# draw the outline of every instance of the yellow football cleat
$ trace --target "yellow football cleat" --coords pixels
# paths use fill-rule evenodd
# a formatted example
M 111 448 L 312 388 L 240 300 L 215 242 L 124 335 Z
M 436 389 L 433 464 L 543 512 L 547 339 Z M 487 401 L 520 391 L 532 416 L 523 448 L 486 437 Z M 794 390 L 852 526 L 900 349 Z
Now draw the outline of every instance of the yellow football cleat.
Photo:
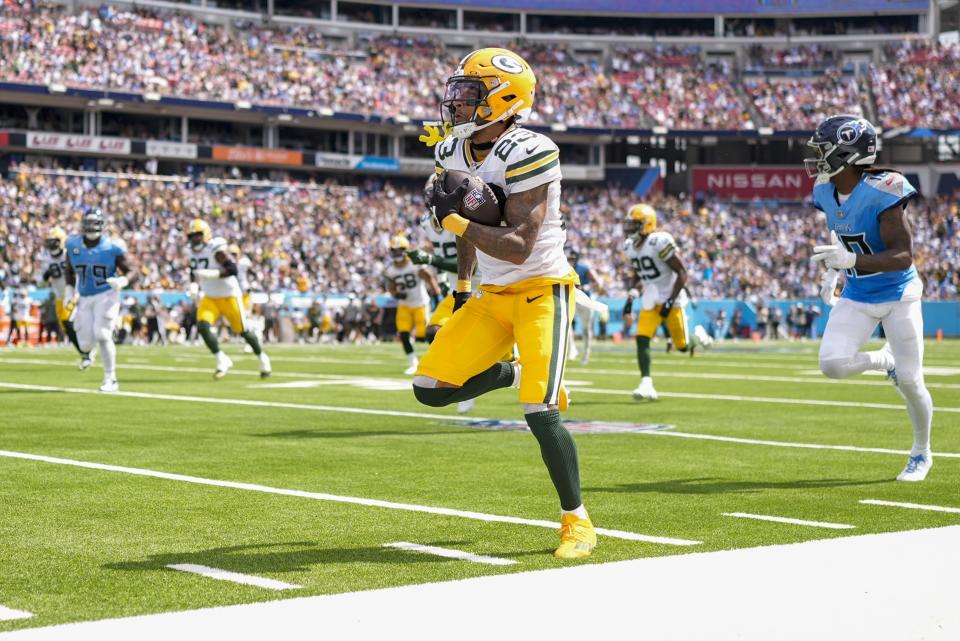
M 554 553 L 555 558 L 566 559 L 575 559 L 584 558 L 590 555 L 592 550 L 597 544 L 597 538 L 592 523 L 589 518 L 584 519 L 578 518 L 574 513 L 567 513 L 562 515 L 560 531 L 561 543 Z

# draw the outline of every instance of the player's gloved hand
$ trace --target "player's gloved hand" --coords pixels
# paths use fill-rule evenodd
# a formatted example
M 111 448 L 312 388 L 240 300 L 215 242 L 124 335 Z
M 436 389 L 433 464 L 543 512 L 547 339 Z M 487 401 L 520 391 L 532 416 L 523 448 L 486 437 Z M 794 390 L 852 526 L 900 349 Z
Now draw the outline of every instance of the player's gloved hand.
M 76 292 L 74 286 L 66 285 L 64 292 L 64 299 L 65 305 L 69 305 L 71 309 L 75 304 Z
M 424 122 L 424 129 L 426 133 L 419 136 L 418 140 L 427 146 L 432 147 L 444 140 L 449 133 L 451 128 L 449 124 L 442 124 L 439 122 Z
M 835 232 L 831 231 L 831 245 L 819 245 L 814 247 L 813 261 L 822 261 L 825 266 L 830 269 L 850 269 L 854 267 L 856 262 L 856 254 L 847 250 L 845 246 L 840 242 Z
M 395 299 L 400 300 L 404 300 L 408 297 L 406 292 L 398 292 L 393 295 Z
M 455 312 L 465 304 L 469 300 L 471 296 L 471 292 L 455 292 L 454 295 L 454 300 L 453 311 Z
M 115 291 L 119 291 L 125 288 L 129 284 L 129 280 L 126 276 L 122 276 L 111 277 L 106 279 L 106 283 Z
M 219 278 L 221 274 L 219 269 L 214 269 L 198 269 L 194 270 L 194 274 L 199 277 L 206 278 Z
M 676 301 L 676 297 L 671 296 L 662 304 L 658 314 L 662 317 L 666 318 L 674 306 Z
M 823 273 L 821 277 L 820 296 L 821 300 L 828 306 L 835 306 L 838 300 L 836 294 L 836 290 L 840 275 L 839 271 L 833 269 L 829 269 Z
M 190 282 L 188 289 L 189 294 L 193 297 L 197 296 L 199 292 L 199 284 L 195 282 Z
M 430 254 L 421 250 L 409 250 L 407 255 L 415 265 L 433 265 L 433 254 Z
M 442 173 L 434 182 L 434 188 L 431 200 L 428 204 L 433 210 L 434 224 L 442 228 L 444 219 L 453 214 L 459 214 L 463 198 L 466 192 L 468 183 L 466 179 L 459 185 L 451 191 L 447 192 L 444 187 L 444 176 Z

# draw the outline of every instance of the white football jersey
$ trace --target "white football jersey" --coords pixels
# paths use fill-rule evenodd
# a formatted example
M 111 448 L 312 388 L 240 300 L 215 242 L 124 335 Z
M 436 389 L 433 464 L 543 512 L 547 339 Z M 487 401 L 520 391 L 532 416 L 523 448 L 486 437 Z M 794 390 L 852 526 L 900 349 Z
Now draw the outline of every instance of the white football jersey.
M 431 244 L 433 254 L 439 258 L 444 259 L 457 259 L 457 254 L 456 235 L 451 232 L 444 230 L 438 233 L 428 219 L 423 225 L 428 240 Z M 450 282 L 455 276 L 455 274 L 435 268 L 438 284 L 450 286 Z
M 190 270 L 207 269 L 219 269 L 220 265 L 215 257 L 218 252 L 228 253 L 227 242 L 221 237 L 214 237 L 198 252 L 190 248 Z M 213 298 L 233 297 L 242 295 L 237 277 L 232 276 L 210 278 L 197 276 L 197 280 L 204 295 Z
M 666 262 L 677 250 L 676 244 L 671 234 L 665 231 L 658 231 L 649 235 L 638 248 L 633 240 L 627 242 L 626 252 L 636 276 L 643 284 L 643 308 L 648 309 L 667 300 L 671 294 L 677 274 Z M 682 291 L 676 304 L 682 304 L 686 302 L 685 296 Z
M 428 299 L 426 286 L 419 273 L 423 266 L 416 265 L 407 259 L 404 264 L 398 267 L 391 261 L 384 273 L 385 278 L 394 283 L 399 293 L 406 293 L 406 298 L 398 300 L 398 305 L 413 307 L 422 307 L 427 305 Z
M 65 275 L 66 271 L 67 259 L 66 253 L 63 249 L 57 256 L 52 255 L 49 251 L 43 250 L 41 254 L 40 263 L 40 274 L 43 274 L 50 270 L 49 284 L 54 293 L 55 297 L 60 301 L 64 298 L 66 287 L 66 280 Z
M 489 256 L 478 249 L 477 258 L 482 284 L 504 286 L 535 277 L 562 278 L 570 274 L 571 270 L 563 251 L 566 238 L 565 224 L 560 213 L 561 173 L 559 163 L 559 150 L 555 143 L 543 134 L 517 127 L 502 135 L 482 163 L 473 159 L 468 143 L 451 135 L 436 146 L 435 159 L 437 172 L 446 169 L 465 171 L 480 178 L 505 200 L 512 193 L 521 193 L 548 183 L 547 211 L 531 254 L 523 264 L 518 265 Z

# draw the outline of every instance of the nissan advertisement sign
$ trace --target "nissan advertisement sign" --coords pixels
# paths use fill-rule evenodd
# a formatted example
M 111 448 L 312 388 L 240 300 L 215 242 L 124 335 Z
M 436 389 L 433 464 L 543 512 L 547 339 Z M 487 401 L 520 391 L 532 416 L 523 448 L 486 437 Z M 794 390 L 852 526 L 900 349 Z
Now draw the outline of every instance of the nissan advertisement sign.
M 696 167 L 692 169 L 692 193 L 697 194 L 711 194 L 725 198 L 748 200 L 756 198 L 800 200 L 809 199 L 815 179 L 808 177 L 803 167 L 784 166 L 782 167 L 722 166 L 720 167 Z

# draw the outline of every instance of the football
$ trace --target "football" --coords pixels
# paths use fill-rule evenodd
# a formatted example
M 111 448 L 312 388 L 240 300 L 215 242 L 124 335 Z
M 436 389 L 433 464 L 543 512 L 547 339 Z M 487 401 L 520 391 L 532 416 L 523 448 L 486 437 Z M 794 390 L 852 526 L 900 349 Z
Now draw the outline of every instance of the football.
M 456 170 L 447 170 L 442 174 L 445 190 L 449 192 L 455 189 L 465 181 L 468 182 L 468 187 L 461 202 L 459 213 L 470 221 L 489 226 L 500 226 L 503 214 L 503 196 L 499 197 L 492 187 L 478 177 L 473 176 L 467 172 Z

